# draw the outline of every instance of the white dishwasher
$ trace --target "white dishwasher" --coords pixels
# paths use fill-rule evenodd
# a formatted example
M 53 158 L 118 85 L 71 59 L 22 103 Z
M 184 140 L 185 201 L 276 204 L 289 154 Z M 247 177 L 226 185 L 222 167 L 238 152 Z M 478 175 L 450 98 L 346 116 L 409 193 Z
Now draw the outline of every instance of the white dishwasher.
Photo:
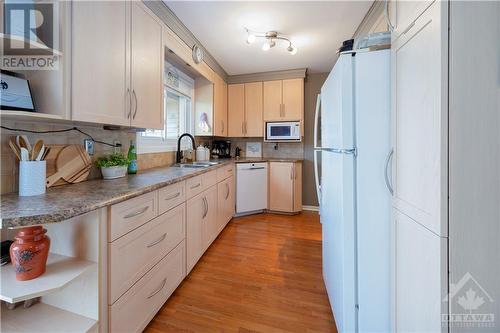
M 243 215 L 257 213 L 263 210 L 267 209 L 268 181 L 268 166 L 266 162 L 261 163 L 236 163 L 236 215 Z

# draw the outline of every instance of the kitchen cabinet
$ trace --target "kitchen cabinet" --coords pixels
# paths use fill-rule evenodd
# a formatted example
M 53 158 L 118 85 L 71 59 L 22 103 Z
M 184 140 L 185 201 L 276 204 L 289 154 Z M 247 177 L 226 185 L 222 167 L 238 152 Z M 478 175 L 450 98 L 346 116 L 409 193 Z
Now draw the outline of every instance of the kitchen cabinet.
M 393 97 L 392 105 L 394 124 L 393 130 L 394 166 L 394 188 L 393 203 L 396 208 L 417 222 L 441 236 L 447 236 L 447 177 L 448 168 L 447 161 L 448 147 L 447 76 L 441 68 L 447 68 L 447 38 L 442 38 L 447 35 L 446 5 L 436 1 L 416 22 L 414 26 L 392 45 Z
M 235 187 L 234 176 L 231 176 L 218 183 L 217 193 L 218 195 L 218 207 L 217 211 L 218 217 L 217 216 L 218 226 L 218 233 L 222 230 L 231 219 L 233 217 L 235 208 Z
M 245 116 L 245 88 L 244 84 L 229 84 L 228 87 L 228 135 L 231 137 L 241 137 L 245 136 L 244 128 Z
M 304 116 L 304 80 L 300 78 L 298 79 L 292 79 L 272 81 L 265 81 L 263 87 L 263 103 L 264 121 L 302 121 Z
M 263 120 L 263 86 L 262 82 L 255 82 L 251 83 L 244 83 L 245 93 L 245 122 L 244 124 L 245 136 L 250 137 L 262 137 L 264 125 Z
M 163 70 L 164 52 L 162 31 L 163 27 L 159 19 L 140 2 L 73 2 L 72 7 L 72 69 L 71 82 L 72 86 L 71 119 L 78 121 L 144 128 L 163 129 Z
M 415 21 L 435 0 L 408 1 L 400 0 L 391 1 L 390 12 L 391 24 L 393 25 L 394 29 L 393 33 L 394 37 L 392 38 L 396 39 L 410 27 Z
M 263 122 L 262 109 L 263 96 L 262 87 L 262 82 L 252 82 L 254 83 L 236 84 L 228 85 L 228 109 L 229 131 L 229 136 L 234 137 L 262 137 L 264 124 Z
M 441 301 L 447 297 L 447 285 L 441 282 L 447 280 L 447 240 L 438 236 L 400 212 L 394 211 L 395 232 L 397 241 L 395 247 L 396 255 L 395 259 L 396 279 L 395 308 L 397 308 L 395 322 L 397 332 L 442 332 L 442 314 L 447 313 L 446 308 L 449 303 Z
M 287 213 L 294 213 L 302 210 L 302 166 L 300 162 L 269 162 L 269 210 L 272 211 Z
M 217 212 L 218 204 L 217 200 L 218 200 L 217 186 L 213 186 L 204 192 L 205 208 L 205 216 L 203 220 L 203 229 L 202 233 L 203 243 L 202 254 L 206 250 L 215 239 L 219 233 L 218 222 L 217 220 L 218 216 Z
M 227 85 L 225 81 L 219 76 L 215 73 L 214 92 L 214 136 L 224 137 L 228 135 L 228 114 Z

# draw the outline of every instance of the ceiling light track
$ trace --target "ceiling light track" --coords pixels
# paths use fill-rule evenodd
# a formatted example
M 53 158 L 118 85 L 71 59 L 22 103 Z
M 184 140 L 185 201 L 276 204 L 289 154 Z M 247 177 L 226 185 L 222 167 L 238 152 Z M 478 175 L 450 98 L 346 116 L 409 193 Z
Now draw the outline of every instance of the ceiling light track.
M 261 46 L 263 51 L 267 51 L 276 46 L 276 41 L 282 40 L 283 41 L 288 42 L 288 46 L 286 49 L 291 55 L 295 55 L 297 52 L 297 48 L 293 44 L 290 39 L 285 36 L 280 34 L 276 31 L 258 32 L 252 31 L 245 27 L 247 34 L 247 44 L 251 44 L 255 42 L 257 38 L 265 39 L 265 43 Z

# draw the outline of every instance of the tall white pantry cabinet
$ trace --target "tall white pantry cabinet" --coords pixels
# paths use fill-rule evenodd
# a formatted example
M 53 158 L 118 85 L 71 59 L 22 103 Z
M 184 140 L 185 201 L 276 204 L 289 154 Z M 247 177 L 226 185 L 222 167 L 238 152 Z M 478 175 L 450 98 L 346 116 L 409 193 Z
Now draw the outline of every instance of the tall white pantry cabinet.
M 391 3 L 390 21 L 394 28 L 392 40 L 392 138 L 394 153 L 389 159 L 393 191 L 392 258 L 393 295 L 392 300 L 393 332 L 497 332 L 500 328 L 500 246 L 500 64 L 500 2 L 494 1 L 422 1 L 418 2 L 396 1 Z M 471 317 L 462 314 L 487 315 Z

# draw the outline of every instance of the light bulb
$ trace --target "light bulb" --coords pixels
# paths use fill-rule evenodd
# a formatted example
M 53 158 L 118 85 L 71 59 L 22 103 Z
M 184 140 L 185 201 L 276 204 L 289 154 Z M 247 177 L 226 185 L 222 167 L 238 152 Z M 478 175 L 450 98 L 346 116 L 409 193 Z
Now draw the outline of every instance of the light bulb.
M 297 52 L 297 48 L 291 45 L 286 49 L 288 50 L 291 55 L 295 55 Z
M 265 42 L 262 46 L 262 50 L 264 51 L 268 51 L 271 47 L 270 43 L 269 42 Z
M 257 37 L 253 34 L 249 34 L 247 38 L 247 43 L 250 44 L 254 42 L 255 42 L 256 38 Z

